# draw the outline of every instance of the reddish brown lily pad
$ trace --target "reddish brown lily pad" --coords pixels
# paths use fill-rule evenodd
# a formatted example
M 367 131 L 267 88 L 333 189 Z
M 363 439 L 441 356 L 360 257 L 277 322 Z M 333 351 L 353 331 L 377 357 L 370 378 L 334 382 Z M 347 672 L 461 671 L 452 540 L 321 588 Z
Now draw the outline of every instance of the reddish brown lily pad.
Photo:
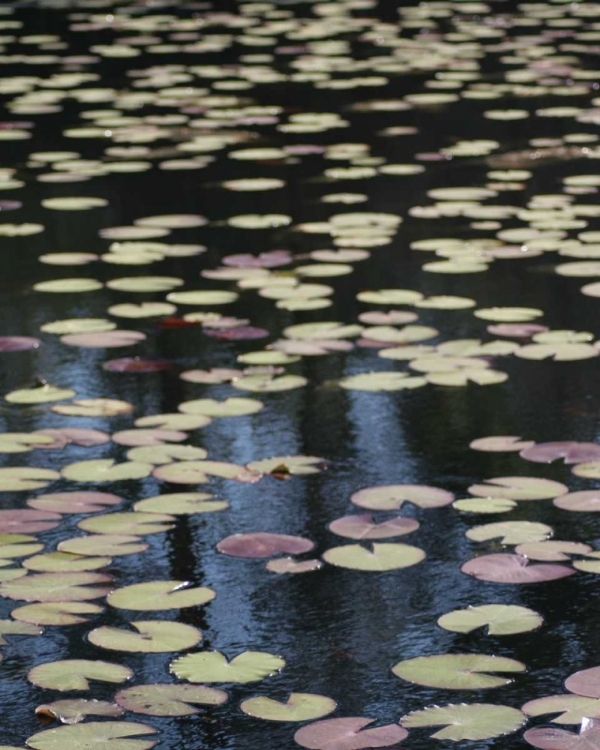
M 262 532 L 253 532 L 255 533 L 237 534 L 226 537 L 217 544 L 217 548 L 220 552 L 234 557 L 255 558 L 268 558 L 281 553 L 292 554 L 299 554 L 311 550 L 314 546 L 314 542 L 301 537 L 282 534 Z

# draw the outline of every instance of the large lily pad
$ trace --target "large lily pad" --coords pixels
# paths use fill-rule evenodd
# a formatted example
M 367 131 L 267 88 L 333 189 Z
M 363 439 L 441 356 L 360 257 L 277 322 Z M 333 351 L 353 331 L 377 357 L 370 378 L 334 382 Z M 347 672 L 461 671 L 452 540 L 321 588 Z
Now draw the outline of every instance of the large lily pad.
M 116 589 L 107 597 L 108 603 L 115 608 L 142 611 L 156 611 L 170 609 L 177 609 L 206 604 L 215 597 L 215 593 L 212 589 L 205 587 L 189 588 L 189 583 L 184 581 L 170 580 L 168 581 L 154 581 L 130 585 Z
M 117 721 L 107 721 L 105 722 L 89 722 L 46 730 L 33 735 L 27 739 L 27 744 L 34 750 L 92 750 L 102 745 L 109 747 L 113 750 L 148 750 L 156 744 L 157 739 L 129 739 L 133 737 L 155 734 L 157 729 L 148 725 L 133 722 Z
M 542 625 L 544 619 L 536 612 L 523 606 L 499 604 L 489 604 L 491 605 L 472 606 L 465 609 L 455 610 L 440 617 L 437 624 L 443 628 L 454 632 L 467 633 L 483 627 L 487 627 L 487 632 L 491 635 L 510 635 L 534 630 Z
M 194 705 L 220 705 L 227 700 L 227 693 L 219 689 L 202 685 L 178 684 L 168 684 L 152 684 L 135 686 L 121 690 L 115 696 L 115 700 L 119 706 L 129 711 L 156 716 L 184 716 L 199 713 Z
M 312 750 L 369 750 L 375 748 L 386 748 L 396 747 L 409 733 L 401 726 L 397 724 L 390 724 L 378 727 L 364 728 L 373 723 L 374 719 L 362 717 L 343 717 L 334 719 L 327 719 L 312 723 L 298 730 L 294 736 L 294 741 L 302 747 Z
M 106 649 L 129 652 L 158 653 L 177 651 L 190 648 L 198 644 L 202 639 L 202 633 L 192 626 L 177 622 L 162 620 L 131 621 L 130 625 L 138 632 L 107 626 L 102 626 L 91 631 L 88 635 L 88 640 L 95 645 Z
M 261 680 L 280 671 L 285 665 L 284 659 L 266 652 L 250 651 L 243 652 L 229 661 L 224 654 L 217 651 L 211 651 L 185 655 L 174 660 L 170 667 L 171 672 L 181 679 L 196 683 L 212 682 L 235 683 L 248 683 Z
M 332 548 L 323 553 L 323 559 L 330 564 L 340 567 L 373 572 L 381 572 L 414 566 L 426 558 L 425 552 L 417 547 L 396 543 L 374 543 L 372 550 L 357 544 L 353 545 L 344 545 Z
M 329 714 L 334 711 L 337 705 L 332 699 L 322 695 L 302 693 L 291 693 L 287 701 L 279 701 L 263 696 L 258 696 L 244 700 L 240 705 L 242 711 L 251 716 L 271 721 L 286 721 L 299 722 L 313 720 Z
M 30 682 L 36 686 L 63 692 L 71 690 L 90 690 L 90 680 L 112 683 L 122 683 L 134 676 L 132 670 L 122 665 L 98 660 L 86 660 L 68 659 L 42 663 L 32 668 L 27 675 Z
M 391 669 L 395 675 L 412 683 L 426 686 L 446 689 L 473 690 L 492 688 L 508 684 L 513 681 L 510 677 L 498 676 L 493 673 L 510 674 L 526 671 L 526 667 L 523 663 L 512 659 L 483 654 L 439 654 L 441 655 L 423 656 L 401 661 Z
M 458 741 L 467 740 L 484 740 L 508 734 L 514 732 L 525 722 L 525 717 L 522 712 L 517 709 L 507 706 L 491 704 L 451 704 L 444 706 L 435 706 L 412 712 L 401 718 L 401 724 L 405 727 L 412 728 L 443 725 L 445 727 L 431 735 L 435 739 Z

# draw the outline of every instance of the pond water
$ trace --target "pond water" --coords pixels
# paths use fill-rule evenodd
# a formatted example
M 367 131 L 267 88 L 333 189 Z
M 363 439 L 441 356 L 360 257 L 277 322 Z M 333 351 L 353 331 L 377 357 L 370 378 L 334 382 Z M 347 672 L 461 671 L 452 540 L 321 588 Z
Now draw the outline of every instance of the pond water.
M 596 747 L 600 713 L 596 671 L 564 686 L 574 672 L 599 667 L 598 160 L 600 7 L 590 3 L 425 2 L 417 4 L 346 0 L 338 2 L 140 2 L 117 5 L 103 0 L 7 3 L 0 9 L 0 633 L 7 633 L 0 664 L 1 742 L 11 748 L 327 748 L 328 750 L 399 746 L 401 729 L 387 739 L 341 738 L 335 724 L 318 738 L 295 733 L 313 720 L 368 716 L 378 726 L 407 724 L 403 747 L 526 747 L 522 732 L 549 726 L 578 733 L 585 739 L 527 734 L 534 747 Z M 205 674 L 199 666 L 193 681 L 228 693 L 195 714 L 167 716 L 114 702 L 115 692 L 142 685 L 191 684 L 172 663 L 187 654 L 259 651 L 284 659 L 284 668 L 258 666 L 249 680 Z M 565 724 L 551 724 L 559 709 L 515 713 L 491 730 L 489 707 L 464 722 L 450 709 L 455 739 L 429 739 L 441 727 L 416 713 L 429 706 L 488 704 L 520 710 L 529 700 L 567 693 L 566 708 L 580 695 L 590 699 Z M 439 626 L 443 614 L 492 604 L 528 608 L 538 621 L 501 636 L 476 628 Z M 409 680 L 391 668 L 412 658 L 477 653 L 521 662 L 496 687 L 482 687 L 464 663 L 426 662 Z M 337 707 L 276 721 L 244 713 L 239 704 L 258 695 L 285 702 L 292 692 L 332 698 Z M 39 666 L 64 660 L 100 660 L 131 669 L 130 676 L 92 680 L 89 690 L 65 690 L 60 678 Z M 217 595 L 189 606 L 170 605 L 165 590 L 106 600 L 108 590 L 157 581 L 209 588 Z M 107 702 L 104 718 L 78 702 L 83 724 L 36 715 L 36 707 L 70 699 Z M 176 623 L 164 640 L 149 633 L 121 644 L 139 620 Z M 78 611 L 82 622 L 54 624 L 60 607 L 90 607 Z M 116 495 L 111 504 L 86 509 L 89 491 Z M 314 561 L 304 571 L 282 572 L 280 558 Z M 488 436 L 516 436 L 526 443 L 475 442 Z M 470 559 L 482 558 L 476 575 L 460 570 Z M 240 538 L 260 531 L 295 538 Z M 114 534 L 129 535 L 130 549 L 119 549 Z M 9 471 L 18 466 L 43 472 L 34 477 Z M 395 486 L 360 498 L 359 489 Z M 373 513 L 332 527 L 337 518 Z M 504 622 L 524 610 L 503 610 Z M 175 493 L 206 493 L 188 496 L 188 506 Z

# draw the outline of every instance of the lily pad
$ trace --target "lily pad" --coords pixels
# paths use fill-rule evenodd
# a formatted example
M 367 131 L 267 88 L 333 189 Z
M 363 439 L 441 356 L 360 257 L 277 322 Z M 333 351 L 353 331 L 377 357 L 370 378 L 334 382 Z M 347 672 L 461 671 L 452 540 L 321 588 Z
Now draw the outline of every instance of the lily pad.
M 148 725 L 133 722 L 117 721 L 107 721 L 105 722 L 88 722 L 46 730 L 33 735 L 27 739 L 27 745 L 35 750 L 89 750 L 102 744 L 110 746 L 111 750 L 148 750 L 156 744 L 157 739 L 129 739 L 143 735 L 156 734 L 156 729 Z
M 329 714 L 334 711 L 337 705 L 332 699 L 322 695 L 303 693 L 291 693 L 287 701 L 283 702 L 263 696 L 258 696 L 244 700 L 240 705 L 241 711 L 251 716 L 271 721 L 285 721 L 299 722 L 313 720 Z
M 461 571 L 480 580 L 501 583 L 528 584 L 560 579 L 574 574 L 574 570 L 563 565 L 551 564 L 529 564 L 528 558 L 522 555 L 505 553 L 497 553 L 473 558 L 462 565 Z
M 345 545 L 329 549 L 323 553 L 323 559 L 330 564 L 340 567 L 366 571 L 381 572 L 413 566 L 425 559 L 425 552 L 417 547 L 396 543 L 374 543 L 372 550 L 360 545 Z
M 87 716 L 92 715 L 110 717 L 119 717 L 123 714 L 123 710 L 117 705 L 105 701 L 82 699 L 68 699 L 40 705 L 35 710 L 35 715 L 42 719 L 56 719 L 62 723 L 70 725 L 79 723 L 84 720 Z
M 550 714 L 559 714 L 551 720 L 554 724 L 579 724 L 586 718 L 600 718 L 600 700 L 596 697 L 587 697 L 570 694 L 547 696 L 527 702 L 522 708 L 525 714 L 535 717 Z
M 536 612 L 523 606 L 499 604 L 491 604 L 489 605 L 473 606 L 463 609 L 450 612 L 440 617 L 437 622 L 440 627 L 454 632 L 467 633 L 485 626 L 489 635 L 510 635 L 535 630 L 543 624 L 543 618 Z
M 217 549 L 224 554 L 236 557 L 253 558 L 267 558 L 282 553 L 297 554 L 309 551 L 314 547 L 314 543 L 302 537 L 264 532 L 253 532 L 255 533 L 237 534 L 226 537 L 217 544 Z
M 493 704 L 451 704 L 444 706 L 435 706 L 412 712 L 401 718 L 402 726 L 412 728 L 443 725 L 445 727 L 431 735 L 435 739 L 458 741 L 467 740 L 483 740 L 508 734 L 517 730 L 525 721 L 525 717 L 521 711 L 511 707 Z
M 383 726 L 367 728 L 375 719 L 360 717 L 343 717 L 315 722 L 301 728 L 294 735 L 294 741 L 302 747 L 312 750 L 369 750 L 375 748 L 389 748 L 396 747 L 409 734 L 400 724 L 388 724 Z
M 527 521 L 506 521 L 502 522 L 492 523 L 473 527 L 464 534 L 470 539 L 481 542 L 499 538 L 501 543 L 505 545 L 520 544 L 527 542 L 536 542 L 549 538 L 553 533 L 553 529 L 545 524 Z
M 131 585 L 113 590 L 107 598 L 108 603 L 115 608 L 142 611 L 155 611 L 171 609 L 177 609 L 206 604 L 215 597 L 215 593 L 212 589 L 205 587 L 189 588 L 189 582 L 172 580 L 170 581 L 153 581 Z
M 47 603 L 36 603 L 22 606 L 12 610 L 11 616 L 19 621 L 41 625 L 70 625 L 86 622 L 90 619 L 82 615 L 89 614 L 96 615 L 102 612 L 103 608 L 98 605 L 87 602 L 49 602 Z
M 113 459 L 93 459 L 73 463 L 63 468 L 61 473 L 64 478 L 77 482 L 111 482 L 142 478 L 148 476 L 153 468 L 151 464 L 128 462 L 118 463 Z
M 36 686 L 48 689 L 57 690 L 62 692 L 72 690 L 90 690 L 90 680 L 112 683 L 121 683 L 133 677 L 132 670 L 122 665 L 98 660 L 86 660 L 68 659 L 42 663 L 32 668 L 27 675 L 29 681 Z
M 329 526 L 330 531 L 341 536 L 353 539 L 378 539 L 395 537 L 411 533 L 419 528 L 419 522 L 414 519 L 397 517 L 380 523 L 375 522 L 371 514 L 359 514 L 357 515 L 345 516 L 332 522 Z
M 178 684 L 156 684 L 142 685 L 126 688 L 116 693 L 115 700 L 118 705 L 128 711 L 156 716 L 184 716 L 197 714 L 198 710 L 194 705 L 206 705 L 213 706 L 223 704 L 227 699 L 227 693 L 219 689 L 202 685 Z
M 564 484 L 551 480 L 533 477 L 509 476 L 507 477 L 497 477 L 487 480 L 487 484 L 478 484 L 472 485 L 467 489 L 472 495 L 483 497 L 491 496 L 512 499 L 518 501 L 528 501 L 555 498 L 568 492 L 568 488 Z
M 95 645 L 106 649 L 129 652 L 154 653 L 160 653 L 184 650 L 197 645 L 202 639 L 202 632 L 192 626 L 181 623 L 164 620 L 145 620 L 143 621 L 133 621 L 129 624 L 138 632 L 107 626 L 102 626 L 91 631 L 87 636 L 89 641 Z
M 94 491 L 83 491 L 79 492 L 65 492 L 40 495 L 27 501 L 28 506 L 41 511 L 51 511 L 57 513 L 73 513 L 77 514 L 94 513 L 119 504 L 123 502 L 122 498 L 113 494 Z
M 512 659 L 482 654 L 442 654 L 438 655 L 417 657 L 400 662 L 392 668 L 393 673 L 400 678 L 419 685 L 446 689 L 473 690 L 492 688 L 508 684 L 513 681 L 510 677 L 498 676 L 492 673 L 511 674 L 525 671 L 526 667 L 523 663 Z
M 450 492 L 435 487 L 424 485 L 401 484 L 397 485 L 386 485 L 364 488 L 353 494 L 350 499 L 354 505 L 372 510 L 398 510 L 407 502 L 424 509 L 441 507 L 453 503 L 454 495 Z
M 105 596 L 113 587 L 109 585 L 93 585 L 97 584 L 109 584 L 112 580 L 111 576 L 103 574 L 84 571 L 82 572 L 32 573 L 14 581 L 6 581 L 0 584 L 0 595 L 10 599 L 34 602 L 70 602 L 91 600 Z
M 229 661 L 224 654 L 217 651 L 211 651 L 185 655 L 174 660 L 170 666 L 171 672 L 181 679 L 185 679 L 194 683 L 217 682 L 244 684 L 261 680 L 279 672 L 285 665 L 284 659 L 266 652 L 250 651 L 243 652 Z
M 229 502 L 216 499 L 209 493 L 191 492 L 189 493 L 174 493 L 155 496 L 136 502 L 133 510 L 147 512 L 156 512 L 161 513 L 165 511 L 172 515 L 183 515 L 214 512 L 224 510 L 229 507 Z

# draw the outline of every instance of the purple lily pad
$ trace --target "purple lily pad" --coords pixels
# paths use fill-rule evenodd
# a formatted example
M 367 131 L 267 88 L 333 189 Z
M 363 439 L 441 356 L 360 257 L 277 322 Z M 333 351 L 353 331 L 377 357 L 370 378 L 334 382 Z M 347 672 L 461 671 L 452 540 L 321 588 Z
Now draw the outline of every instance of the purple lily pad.
M 522 737 L 531 745 L 544 750 L 600 750 L 600 727 L 598 723 L 585 718 L 581 726 L 581 732 L 578 734 L 567 730 L 554 727 L 537 727 L 526 731 Z
M 600 698 L 600 667 L 594 667 L 587 669 L 578 671 L 569 676 L 565 682 L 565 686 L 569 691 L 578 695 L 595 698 Z
M 18 510 L 0 510 L 0 533 L 33 533 L 40 532 L 52 529 L 56 527 L 62 519 L 61 515 L 57 513 L 51 512 L 27 509 L 22 509 Z
M 335 520 L 329 525 L 329 530 L 340 536 L 353 539 L 377 539 L 390 538 L 409 534 L 419 528 L 419 522 L 411 518 L 398 517 L 379 523 L 375 522 L 371 514 L 366 513 L 346 516 Z
M 0 336 L 0 352 L 8 352 L 28 350 L 38 348 L 42 342 L 38 339 L 33 337 L 21 336 Z
M 554 505 L 562 509 L 574 512 L 600 512 L 600 489 L 591 490 L 568 493 L 552 500 Z
M 260 532 L 237 534 L 226 537 L 216 545 L 219 551 L 230 556 L 249 558 L 268 558 L 280 553 L 293 554 L 299 554 L 311 550 L 314 546 L 314 542 L 301 537 L 274 533 Z
M 244 268 L 273 268 L 289 264 L 292 260 L 292 254 L 287 250 L 272 250 L 256 256 L 249 254 L 240 254 L 230 255 L 223 258 L 223 264 L 230 266 Z
M 219 329 L 213 328 L 207 329 L 205 326 L 204 331 L 205 335 L 216 339 L 228 341 L 241 340 L 253 340 L 263 338 L 269 336 L 269 331 L 262 328 L 251 326 L 234 327 Z
M 529 564 L 529 559 L 523 555 L 504 553 L 493 554 L 480 556 L 472 559 L 463 564 L 461 568 L 462 572 L 481 580 L 499 583 L 528 584 L 560 579 L 575 574 L 574 570 L 563 565 L 553 564 Z
M 595 443 L 568 441 L 562 442 L 556 442 L 538 443 L 531 447 L 522 450 L 519 455 L 523 458 L 530 461 L 542 463 L 549 463 L 563 457 L 565 464 L 574 464 L 583 462 L 600 460 L 600 445 Z
M 407 730 L 398 724 L 389 724 L 384 726 L 367 729 L 362 729 L 375 720 L 363 717 L 343 717 L 314 722 L 299 729 L 294 736 L 295 742 L 301 746 L 310 750 L 365 750 L 375 748 L 388 748 L 397 746 L 408 734 Z
M 152 373 L 167 370 L 171 368 L 170 364 L 163 360 L 156 360 L 133 357 L 134 358 L 121 358 L 105 361 L 102 366 L 105 371 L 114 372 L 139 373 Z
M 2 200 L 0 203 L 0 212 L 4 212 L 9 211 L 16 210 L 22 207 L 22 202 L 14 200 Z

